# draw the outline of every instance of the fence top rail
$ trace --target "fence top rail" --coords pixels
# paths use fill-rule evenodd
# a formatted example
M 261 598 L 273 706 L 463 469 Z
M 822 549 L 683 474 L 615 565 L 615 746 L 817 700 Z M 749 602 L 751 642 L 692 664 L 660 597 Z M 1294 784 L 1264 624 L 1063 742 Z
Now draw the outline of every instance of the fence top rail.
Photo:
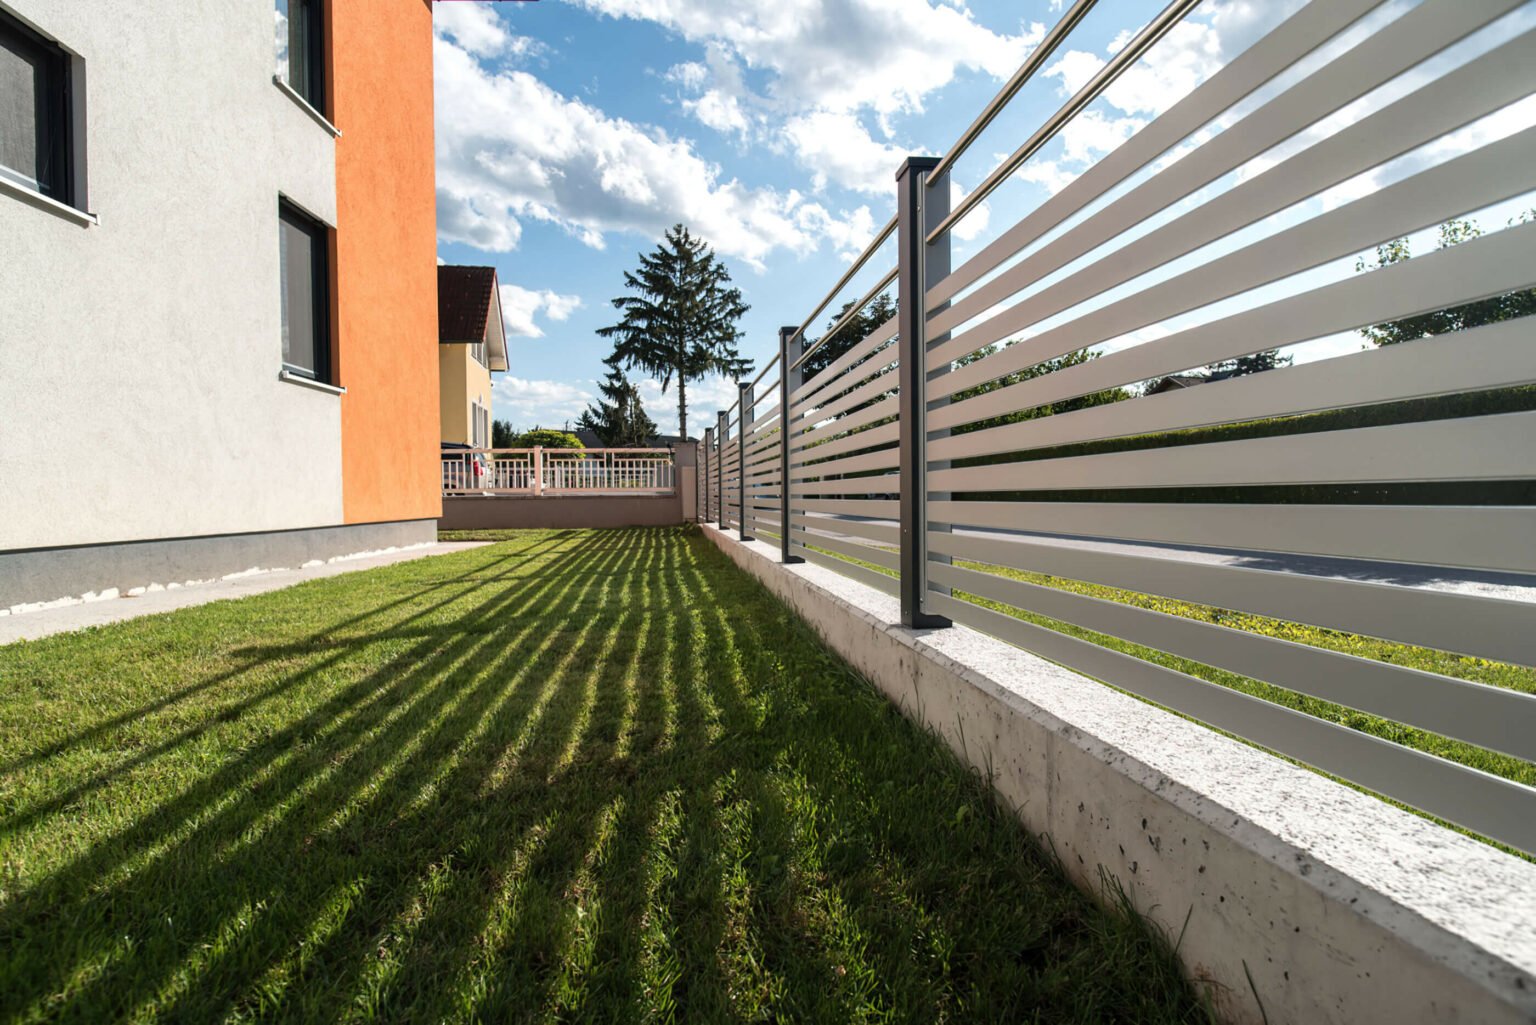
M 838 281 L 808 316 L 801 320 L 795 334 L 799 338 L 803 338 L 805 330 L 830 304 L 847 284 L 896 230 L 897 226 L 897 218 L 893 215 L 849 267 Z
M 1081 110 L 1090 103 L 1183 18 L 1201 0 L 1174 0 L 1124 47 L 1025 144 L 987 177 L 982 184 L 959 203 L 926 240 L 933 243 L 978 205 Z M 936 184 L 1084 19 L 1097 0 L 1076 0 L 975 120 L 948 150 L 927 178 L 928 185 Z M 800 320 L 795 335 L 799 339 L 896 230 L 898 219 L 894 216 L 881 228 L 809 314 Z M 756 384 L 773 364 L 772 360 L 752 383 Z M 813 348 L 802 355 L 795 365 L 800 365 Z
M 1035 48 L 1031 50 L 1020 67 L 943 156 L 927 177 L 927 184 L 931 187 L 937 183 L 1023 87 L 1038 71 L 1096 4 L 1097 0 L 1077 0 L 1070 9 L 1063 15 Z
M 894 267 L 881 278 L 855 303 L 812 345 L 804 349 L 790 369 L 792 370 L 801 366 L 818 350 L 846 326 L 871 302 L 895 282 L 899 274 L 899 267 Z
M 780 357 L 777 352 L 772 357 L 759 372 L 755 378 L 750 382 L 751 386 L 755 388 L 764 378 L 780 361 Z
M 540 451 L 547 456 L 581 457 L 591 455 L 651 456 L 671 456 L 675 454 L 673 448 L 588 448 L 574 449 L 539 447 L 527 448 L 480 448 L 446 449 L 442 450 L 442 458 L 447 459 L 473 454 L 516 455 L 531 455 L 536 451 Z
M 1055 136 L 1085 108 L 1097 98 L 1199 4 L 1200 0 L 1172 0 L 1159 15 L 1141 29 L 1133 39 L 1116 54 L 1021 146 L 996 168 L 945 217 L 925 239 L 932 245 L 1014 174 L 1018 168 Z M 930 172 L 929 181 L 936 177 Z

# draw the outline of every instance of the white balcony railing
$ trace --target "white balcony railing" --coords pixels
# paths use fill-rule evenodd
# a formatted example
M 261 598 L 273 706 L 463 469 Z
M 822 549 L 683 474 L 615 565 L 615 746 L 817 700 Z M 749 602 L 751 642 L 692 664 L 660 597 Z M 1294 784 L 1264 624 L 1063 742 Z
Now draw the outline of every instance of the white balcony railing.
M 440 457 L 443 496 L 480 495 L 560 496 L 611 493 L 673 494 L 675 487 L 674 457 L 671 449 L 548 449 L 539 447 L 445 450 Z

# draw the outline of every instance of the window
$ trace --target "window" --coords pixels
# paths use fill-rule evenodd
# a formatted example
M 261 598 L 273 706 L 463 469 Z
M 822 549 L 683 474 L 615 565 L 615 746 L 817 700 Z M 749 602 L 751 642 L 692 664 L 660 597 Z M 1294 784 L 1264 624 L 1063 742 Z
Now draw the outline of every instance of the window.
M 47 40 L 0 11 L 0 176 L 66 204 L 73 204 L 73 185 L 71 172 L 70 56 L 53 42 Z
M 490 448 L 490 423 L 489 410 L 477 401 L 472 401 L 471 407 L 472 417 L 471 448 Z
M 471 354 L 475 361 L 481 365 L 486 367 L 485 343 L 472 343 L 471 350 Z
M 330 317 L 328 251 L 329 229 L 282 202 L 279 207 L 282 340 L 282 360 L 285 370 L 320 381 L 330 381 Z
M 324 111 L 324 84 L 322 0 L 276 0 L 276 45 L 279 77 L 317 111 Z

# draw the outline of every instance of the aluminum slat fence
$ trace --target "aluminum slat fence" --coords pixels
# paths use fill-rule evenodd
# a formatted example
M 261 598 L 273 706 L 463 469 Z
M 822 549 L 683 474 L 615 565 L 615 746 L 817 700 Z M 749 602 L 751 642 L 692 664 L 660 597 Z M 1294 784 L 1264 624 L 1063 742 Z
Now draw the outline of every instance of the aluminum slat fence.
M 897 176 L 897 214 L 801 324 L 781 330 L 779 354 L 718 417 L 703 509 L 717 524 L 778 542 L 783 561 L 812 560 L 901 598 L 903 623 L 915 627 L 971 626 L 1182 714 L 1521 851 L 1536 852 L 1536 318 L 1536 223 L 1515 216 L 1487 235 L 1466 231 L 1411 259 L 1392 243 L 1475 214 L 1536 207 L 1536 6 L 1517 0 L 1429 0 L 1412 7 L 1366 0 L 1313 0 L 1277 24 L 1126 140 L 953 265 L 954 230 L 1157 47 L 1198 3 L 1172 2 L 951 210 L 950 169 L 1094 5 L 1079 0 L 944 159 L 910 157 Z M 854 295 L 815 342 L 806 332 L 847 291 Z
M 537 447 L 446 450 L 441 454 L 442 494 L 446 497 L 469 495 L 530 495 L 551 496 L 613 492 L 628 494 L 672 494 L 676 486 L 674 455 L 670 449 L 552 449 Z

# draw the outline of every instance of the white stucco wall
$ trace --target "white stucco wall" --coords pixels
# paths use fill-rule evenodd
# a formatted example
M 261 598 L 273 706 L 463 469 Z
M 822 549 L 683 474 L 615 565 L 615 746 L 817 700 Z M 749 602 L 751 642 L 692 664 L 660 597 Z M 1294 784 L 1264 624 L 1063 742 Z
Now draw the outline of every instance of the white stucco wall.
M 274 85 L 274 13 L 270 2 L 186 2 L 182 0 L 0 0 L 0 4 L 84 58 L 88 205 L 100 223 L 89 227 L 0 193 L 0 550 L 329 525 L 342 522 L 339 397 L 279 380 L 281 344 L 277 210 L 280 193 L 327 223 L 335 223 L 334 138 Z

